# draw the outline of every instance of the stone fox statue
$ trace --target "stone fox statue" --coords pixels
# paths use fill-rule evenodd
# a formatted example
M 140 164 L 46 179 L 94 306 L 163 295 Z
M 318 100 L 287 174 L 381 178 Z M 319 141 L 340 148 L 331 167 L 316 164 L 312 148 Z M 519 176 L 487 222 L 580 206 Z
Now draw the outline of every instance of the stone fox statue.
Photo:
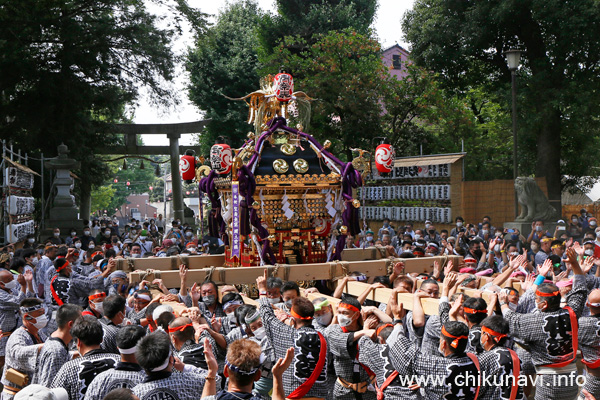
M 521 206 L 521 214 L 515 219 L 517 220 L 530 221 L 538 219 L 545 220 L 556 220 L 558 217 L 558 212 L 550 205 L 546 196 L 539 187 L 533 178 L 529 177 L 518 177 L 515 181 L 515 188 L 517 195 L 518 202 Z

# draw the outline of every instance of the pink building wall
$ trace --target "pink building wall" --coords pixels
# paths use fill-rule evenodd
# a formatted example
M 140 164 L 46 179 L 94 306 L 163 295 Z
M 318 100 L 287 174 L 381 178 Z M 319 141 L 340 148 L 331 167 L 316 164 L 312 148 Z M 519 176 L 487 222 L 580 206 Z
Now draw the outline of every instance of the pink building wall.
M 398 79 L 402 79 L 407 76 L 406 65 L 405 65 L 409 60 L 409 52 L 398 44 L 396 44 L 383 50 L 383 54 L 382 59 L 384 63 L 389 69 L 390 74 L 394 75 Z

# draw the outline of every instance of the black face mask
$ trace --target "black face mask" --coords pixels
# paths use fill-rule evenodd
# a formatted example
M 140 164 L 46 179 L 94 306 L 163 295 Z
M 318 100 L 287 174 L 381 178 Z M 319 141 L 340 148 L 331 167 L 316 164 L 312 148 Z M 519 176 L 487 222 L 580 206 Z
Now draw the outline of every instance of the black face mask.
M 435 230 L 429 230 L 429 233 L 432 237 L 435 233 Z
M 479 249 L 477 249 L 473 251 L 473 255 L 478 259 L 480 259 L 482 255 L 482 251 Z

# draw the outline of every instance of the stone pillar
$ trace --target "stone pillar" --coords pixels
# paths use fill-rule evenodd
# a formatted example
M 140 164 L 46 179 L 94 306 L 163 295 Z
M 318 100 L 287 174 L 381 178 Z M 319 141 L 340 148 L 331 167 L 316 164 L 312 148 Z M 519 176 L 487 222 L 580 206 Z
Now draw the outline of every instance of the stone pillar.
M 79 211 L 75 203 L 75 199 L 71 192 L 74 185 L 74 181 L 70 174 L 71 170 L 79 168 L 80 163 L 73 159 L 68 158 L 69 149 L 66 145 L 62 144 L 58 146 L 58 157 L 46 161 L 45 166 L 56 171 L 54 182 L 56 193 L 53 198 L 52 207 L 49 211 L 49 217 L 46 224 L 46 229 L 52 230 L 55 226 L 66 232 L 67 228 L 74 227 L 79 231 L 82 227 L 82 222 L 78 217 Z
M 182 189 L 182 182 L 179 170 L 179 163 L 180 159 L 179 150 L 179 134 L 167 134 L 170 142 L 170 157 L 172 181 L 172 190 L 173 218 L 178 219 L 183 222 L 184 218 L 184 207 Z

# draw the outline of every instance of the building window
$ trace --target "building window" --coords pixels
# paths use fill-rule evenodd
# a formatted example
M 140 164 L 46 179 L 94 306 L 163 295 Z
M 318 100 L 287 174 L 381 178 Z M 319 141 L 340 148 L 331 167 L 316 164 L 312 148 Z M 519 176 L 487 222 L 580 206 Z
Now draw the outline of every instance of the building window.
M 392 62 L 393 69 L 401 69 L 401 55 L 394 55 L 392 56 L 393 64 Z

